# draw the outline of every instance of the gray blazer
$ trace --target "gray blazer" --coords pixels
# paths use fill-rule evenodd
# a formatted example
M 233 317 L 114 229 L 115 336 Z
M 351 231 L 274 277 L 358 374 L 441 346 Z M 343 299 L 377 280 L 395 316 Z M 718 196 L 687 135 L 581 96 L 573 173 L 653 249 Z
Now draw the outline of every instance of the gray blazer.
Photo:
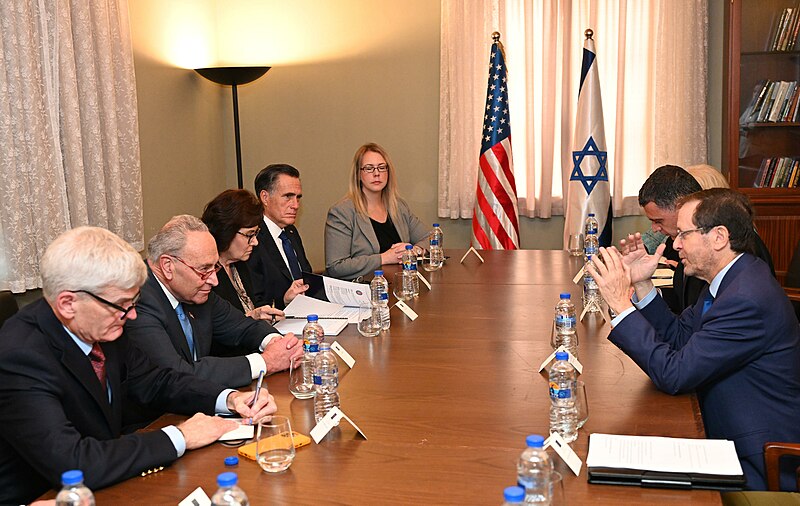
M 330 208 L 328 212 L 325 229 L 325 244 L 326 272 L 329 276 L 342 279 L 351 279 L 371 273 L 382 266 L 378 240 L 368 216 L 361 215 L 356 210 L 353 203 L 349 198 L 345 198 Z M 402 241 L 426 248 L 428 244 L 428 228 L 413 214 L 405 201 L 398 199 L 398 217 L 392 221 Z

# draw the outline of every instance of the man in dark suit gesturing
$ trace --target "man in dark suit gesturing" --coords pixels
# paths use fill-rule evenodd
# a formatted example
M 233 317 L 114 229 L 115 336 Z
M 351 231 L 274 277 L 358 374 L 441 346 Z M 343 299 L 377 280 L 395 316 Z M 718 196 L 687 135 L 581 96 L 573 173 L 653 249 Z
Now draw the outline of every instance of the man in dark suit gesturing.
M 26 504 L 50 488 L 59 488 L 61 472 L 81 468 L 89 488 L 101 488 L 126 479 L 154 467 L 166 465 L 190 450 L 209 444 L 236 426 L 233 421 L 197 414 L 179 425 L 149 432 L 121 435 L 123 407 L 130 401 L 182 414 L 231 412 L 258 419 L 276 411 L 272 396 L 261 396 L 253 408 L 248 407 L 253 392 L 237 392 L 180 372 L 154 365 L 125 335 L 122 325 L 137 317 L 136 303 L 147 272 L 136 250 L 106 229 L 82 226 L 62 234 L 47 249 L 40 263 L 44 298 L 29 305 L 5 323 L 0 335 L 0 504 Z
M 255 180 L 255 192 L 264 207 L 264 223 L 257 236 L 259 244 L 254 249 L 248 261 L 255 292 L 255 297 L 267 304 L 273 304 L 281 310 L 298 295 L 304 293 L 309 287 L 303 281 L 301 272 L 311 272 L 312 268 L 306 256 L 300 235 L 294 225 L 302 196 L 302 190 L 299 171 L 290 165 L 282 164 L 273 164 L 260 171 Z
M 609 306 L 617 313 L 609 339 L 634 360 L 662 391 L 672 394 L 696 391 L 708 438 L 733 440 L 749 489 L 766 489 L 762 446 L 769 441 L 800 442 L 800 334 L 797 320 L 785 293 L 770 273 L 767 264 L 749 253 L 753 238 L 752 210 L 745 196 L 726 189 L 711 189 L 692 194 L 679 200 L 677 224 L 674 246 L 688 275 L 697 277 L 709 283 L 694 306 L 688 308 L 678 317 L 672 313 L 649 281 L 666 246 L 660 245 L 654 255 L 647 255 L 641 243 L 633 242 L 624 258 L 616 249 L 601 249 L 602 259 L 595 259 L 589 268 Z M 782 483 L 792 483 L 792 473 L 787 473 Z M 629 298 L 631 283 L 635 291 L 633 303 Z
M 154 362 L 232 387 L 247 385 L 263 370 L 268 374 L 287 369 L 291 359 L 302 356 L 302 344 L 292 333 L 282 336 L 265 321 L 248 318 L 210 290 L 218 283 L 216 274 L 220 267 L 216 244 L 206 225 L 198 218 L 188 215 L 179 215 L 171 219 L 148 243 L 148 263 L 150 270 L 138 307 L 139 318 L 128 325 L 128 332 L 132 340 L 144 350 Z

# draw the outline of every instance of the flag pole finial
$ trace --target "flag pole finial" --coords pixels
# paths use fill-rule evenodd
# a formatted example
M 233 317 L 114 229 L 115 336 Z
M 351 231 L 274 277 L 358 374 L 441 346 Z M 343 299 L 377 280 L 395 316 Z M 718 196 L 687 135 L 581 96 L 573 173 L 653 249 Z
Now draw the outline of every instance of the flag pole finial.
M 593 30 L 591 29 L 586 29 L 584 33 L 587 40 L 588 39 L 592 39 L 593 37 Z
M 498 32 L 496 31 L 492 33 L 492 39 L 494 43 L 500 42 L 499 41 L 501 34 Z

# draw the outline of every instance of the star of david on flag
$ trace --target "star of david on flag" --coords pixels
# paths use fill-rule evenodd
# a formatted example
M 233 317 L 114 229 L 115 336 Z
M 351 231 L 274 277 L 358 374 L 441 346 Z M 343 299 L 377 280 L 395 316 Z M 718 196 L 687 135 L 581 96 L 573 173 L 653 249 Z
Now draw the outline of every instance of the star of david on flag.
M 611 205 L 608 158 L 606 147 L 600 86 L 592 30 L 585 30 L 586 39 L 584 44 L 575 128 L 572 143 L 572 164 L 568 169 L 570 174 L 565 194 L 565 209 L 564 246 L 566 250 L 569 235 L 583 233 L 585 221 L 589 213 L 593 213 L 598 222 L 599 244 L 606 247 L 611 245 L 612 211 Z

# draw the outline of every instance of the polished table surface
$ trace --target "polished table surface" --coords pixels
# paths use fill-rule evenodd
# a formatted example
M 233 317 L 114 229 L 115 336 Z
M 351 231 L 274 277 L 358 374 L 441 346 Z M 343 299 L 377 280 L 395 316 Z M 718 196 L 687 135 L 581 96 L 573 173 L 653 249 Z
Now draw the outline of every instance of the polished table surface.
M 459 263 L 463 251 L 452 250 L 443 270 L 424 274 L 433 284 L 432 292 L 421 286 L 421 297 L 409 303 L 420 316 L 413 322 L 393 307 L 391 331 L 375 338 L 362 338 L 351 324 L 336 339 L 357 361 L 352 371 L 340 361 L 340 407 L 369 437 L 365 441 L 344 421 L 320 443 L 299 449 L 290 470 L 276 476 L 262 472 L 256 463 L 242 458 L 236 472 L 252 504 L 501 504 L 503 488 L 516 483 L 516 464 L 527 434 L 549 432 L 549 401 L 546 377 L 535 370 L 552 351 L 550 342 L 553 308 L 561 291 L 570 291 L 580 311 L 580 287 L 570 282 L 582 262 L 559 250 L 483 251 L 484 265 L 474 255 Z M 705 434 L 694 395 L 671 396 L 661 393 L 634 363 L 606 339 L 610 328 L 597 314 L 579 323 L 579 358 L 583 364 L 590 416 L 573 447 L 584 461 L 588 450 L 589 432 L 700 438 Z M 216 474 L 226 471 L 222 460 L 237 450 L 216 444 L 188 453 L 163 471 L 95 492 L 99 504 L 142 502 L 175 504 L 199 485 L 210 495 L 216 490 Z M 682 491 L 588 484 L 585 464 L 577 477 L 551 452 L 564 481 L 567 504 L 720 504 L 717 491 Z M 268 376 L 268 388 L 278 401 L 278 413 L 289 416 L 294 430 L 307 434 L 313 426 L 313 400 L 295 400 L 288 391 L 288 373 Z

